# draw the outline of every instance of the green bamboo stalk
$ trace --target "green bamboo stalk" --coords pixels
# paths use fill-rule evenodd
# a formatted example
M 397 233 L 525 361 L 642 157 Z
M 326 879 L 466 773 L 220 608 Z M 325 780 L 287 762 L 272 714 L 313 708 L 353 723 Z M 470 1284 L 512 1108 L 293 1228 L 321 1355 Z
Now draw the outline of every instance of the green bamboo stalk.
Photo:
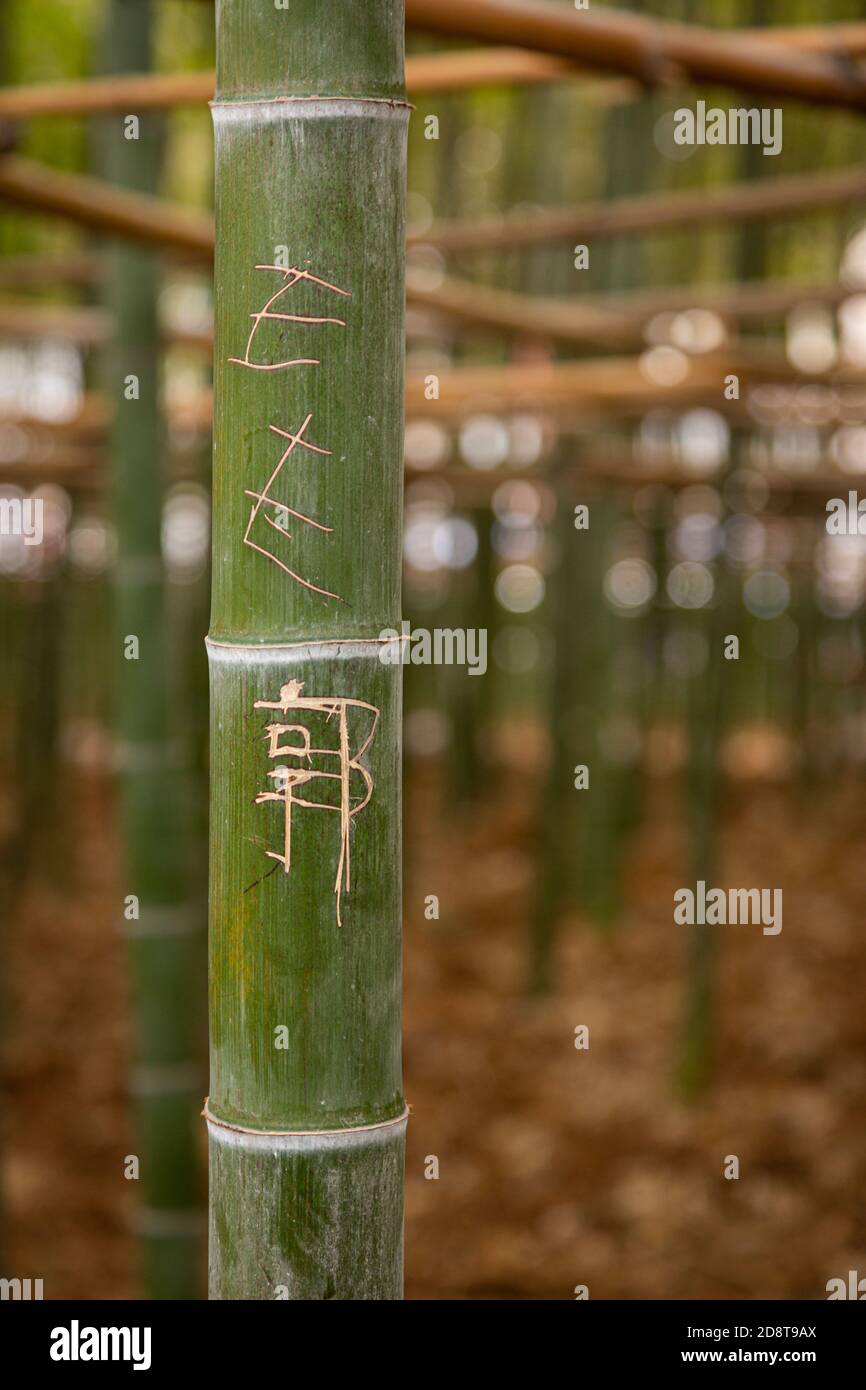
M 577 896 L 584 911 L 601 931 L 611 931 L 619 925 L 623 909 L 623 866 L 631 835 L 643 815 L 643 761 L 612 756 L 604 730 L 614 711 L 631 717 L 635 698 L 623 695 L 623 657 L 638 667 L 642 620 L 614 615 L 600 591 L 610 556 L 611 543 L 622 518 L 622 502 L 614 495 L 601 495 L 591 504 L 591 532 L 572 539 L 582 549 L 597 599 L 593 613 L 581 636 L 582 658 L 586 671 L 576 674 L 580 697 L 575 703 L 583 706 L 585 753 L 573 760 L 592 762 L 592 791 L 577 800 L 580 825 L 577 860 Z M 649 95 L 642 102 L 608 112 L 603 132 L 601 174 L 606 199 L 646 193 L 653 180 L 653 164 L 644 156 L 645 132 L 653 126 L 656 104 Z M 614 238 L 591 247 L 593 273 L 606 292 L 625 291 L 647 282 L 648 260 L 645 244 Z M 613 427 L 628 438 L 625 424 Z M 634 3 L 636 12 L 646 8 L 640 3 Z
M 124 919 L 132 984 L 135 1062 L 132 1084 L 141 1199 L 137 1218 L 144 1290 L 151 1298 L 191 1299 L 197 1295 L 201 1219 L 198 1208 L 195 1120 L 201 1095 L 195 1032 L 195 985 L 199 927 L 189 901 L 188 775 L 172 716 L 166 586 L 160 548 L 165 440 L 159 402 L 158 264 L 152 251 L 116 244 L 108 256 L 108 294 L 116 326 L 107 369 L 108 386 L 115 409 L 111 438 L 118 547 L 115 600 L 119 662 L 116 725 L 119 745 L 120 789 L 124 843 Z M 137 139 L 125 139 L 124 124 L 117 119 L 105 132 L 105 155 L 110 176 L 119 184 L 150 192 L 156 187 L 161 160 L 162 122 L 157 114 L 142 115 Z M 108 64 L 116 71 L 146 71 L 152 51 L 150 0 L 111 0 L 106 38 Z M 138 398 L 129 399 L 130 377 L 138 378 Z
M 579 678 L 588 715 L 584 736 L 588 752 L 574 760 L 591 764 L 591 788 L 577 804 L 583 814 L 579 842 L 578 882 L 580 906 L 600 931 L 613 931 L 620 922 L 623 906 L 623 882 L 622 865 L 632 824 L 633 802 L 636 791 L 634 768 L 613 756 L 605 738 L 605 725 L 614 711 L 626 712 L 616 660 L 627 642 L 635 641 L 629 626 L 639 619 L 624 619 L 613 613 L 602 593 L 602 583 L 612 552 L 613 539 L 622 517 L 622 501 L 615 493 L 603 491 L 590 503 L 590 530 L 574 539 L 586 553 L 587 570 L 592 574 L 597 600 L 581 632 L 581 652 L 585 670 Z
M 206 1111 L 210 1143 L 210 1297 L 218 1299 L 390 1299 L 402 1297 L 402 1184 L 405 1127 L 400 1048 L 400 644 L 381 635 L 399 631 L 402 490 L 405 106 L 402 0 L 299 0 L 287 11 L 252 0 L 222 1 L 217 15 L 215 431 L 212 612 L 208 648 L 211 672 L 210 1093 Z M 271 311 L 296 317 L 265 320 L 255 317 L 279 290 Z
M 737 600 L 735 578 L 723 554 L 715 567 L 716 589 L 713 606 L 692 614 L 692 630 L 705 633 L 708 645 L 707 669 L 687 677 L 685 705 L 688 740 L 688 754 L 683 783 L 683 800 L 688 823 L 690 864 L 694 881 L 711 884 L 719 862 L 720 805 L 725 785 L 720 760 L 722 742 L 731 718 L 732 688 L 737 676 L 736 666 L 724 660 L 724 637 L 741 629 L 743 616 Z M 698 923 L 688 929 L 683 1013 L 674 1081 L 685 1100 L 698 1102 L 709 1086 L 713 1070 L 716 1015 L 715 980 L 719 947 L 718 928 Z M 725 483 L 745 456 L 746 434 L 738 430 L 732 436 L 728 460 L 717 483 L 723 498 Z
M 577 819 L 570 728 L 572 686 L 578 654 L 574 631 L 575 604 L 581 605 L 579 537 L 575 531 L 573 489 L 567 481 L 575 462 L 576 446 L 572 434 L 562 434 L 549 478 L 556 498 L 551 530 L 553 555 L 544 614 L 550 657 L 539 673 L 537 697 L 548 735 L 547 764 L 539 784 L 536 816 L 535 883 L 528 914 L 526 988 L 532 996 L 548 995 L 555 980 L 555 951 L 560 917 L 568 903 Z M 555 149 L 574 106 L 573 92 L 543 88 L 515 92 L 511 145 L 523 157 L 510 161 L 510 203 L 527 198 L 541 205 L 556 205 L 565 198 L 569 180 L 562 160 L 538 157 L 538 149 Z M 504 280 L 510 288 L 527 294 L 567 294 L 574 290 L 573 259 L 554 246 L 518 251 Z
M 719 805 L 724 784 L 719 759 L 724 729 L 729 718 L 732 678 L 728 673 L 722 651 L 725 634 L 736 629 L 731 619 L 733 579 L 723 553 L 718 562 L 715 607 L 704 619 L 710 653 L 706 672 L 689 680 L 687 701 L 689 752 L 684 791 L 690 831 L 690 852 L 695 881 L 711 882 L 719 857 Z M 698 923 L 689 930 L 684 1006 L 679 1053 L 676 1066 L 676 1083 L 686 1100 L 698 1101 L 710 1085 L 713 1070 L 718 942 L 717 928 Z M 760 279 L 766 271 L 766 228 L 738 229 L 731 249 L 738 279 Z M 724 498 L 724 483 L 741 457 L 747 457 L 748 434 L 737 430 L 731 442 L 729 460 L 717 484 Z M 739 170 L 744 181 L 757 177 L 760 168 L 756 148 L 745 145 L 739 153 Z M 766 21 L 764 0 L 748 0 L 744 7 L 746 20 L 757 27 Z M 747 659 L 752 659 L 751 641 L 747 647 Z
M 548 995 L 554 982 L 554 950 L 557 933 L 557 919 L 570 892 L 575 818 L 573 798 L 580 794 L 574 788 L 572 733 L 569 723 L 575 661 L 574 618 L 580 598 L 580 557 L 578 551 L 581 539 L 574 530 L 573 490 L 566 478 L 577 448 L 571 435 L 561 437 L 549 480 L 556 493 L 556 507 L 551 529 L 554 548 L 546 605 L 551 645 L 551 669 L 546 674 L 543 711 L 549 742 L 536 819 L 536 876 L 528 924 L 526 988 L 531 995 Z

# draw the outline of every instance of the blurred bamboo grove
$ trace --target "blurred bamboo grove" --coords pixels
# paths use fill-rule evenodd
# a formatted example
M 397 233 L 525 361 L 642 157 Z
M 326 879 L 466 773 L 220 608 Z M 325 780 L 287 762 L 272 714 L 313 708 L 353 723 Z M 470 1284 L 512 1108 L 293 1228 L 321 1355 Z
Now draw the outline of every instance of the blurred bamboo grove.
M 866 538 L 857 504 L 866 462 L 866 175 L 860 151 L 866 92 L 866 25 L 854 0 L 684 0 L 576 7 L 568 0 L 406 0 L 408 139 L 402 672 L 369 666 L 384 709 L 402 673 L 407 1292 L 410 1297 L 593 1298 L 823 1297 L 827 1281 L 863 1266 L 866 951 L 862 948 Z M 385 426 L 377 456 L 363 421 L 395 418 L 398 351 L 378 379 L 368 359 L 342 406 L 343 358 L 331 357 L 315 407 L 336 431 L 366 439 L 364 487 L 302 494 L 355 535 L 356 547 L 308 550 L 299 531 L 290 563 L 337 553 L 342 578 L 371 592 L 323 624 L 320 589 L 284 600 L 252 578 L 261 553 L 210 563 L 213 311 L 256 317 L 226 270 L 213 271 L 214 8 L 207 0 L 0 0 L 0 993 L 4 1052 L 0 1199 L 3 1276 L 44 1279 L 45 1297 L 205 1297 L 208 683 L 205 647 L 213 567 L 222 607 L 211 621 L 266 643 L 355 637 L 400 618 L 372 595 L 396 535 L 398 480 L 373 493 L 391 458 Z M 253 971 L 290 980 L 275 1023 L 301 1027 L 305 990 L 329 972 L 334 895 L 281 947 L 280 911 L 244 902 L 248 952 L 228 956 L 234 909 L 218 899 L 217 964 L 223 999 Z M 402 183 L 396 147 L 368 167 L 362 140 L 354 180 L 331 164 L 345 207 L 384 208 L 378 246 L 334 237 L 320 274 L 337 286 L 348 263 L 381 255 L 399 289 L 401 249 L 391 243 Z M 250 389 L 277 411 L 288 389 L 237 371 L 217 392 L 237 460 L 218 453 L 216 531 L 222 558 L 255 441 Z M 223 0 L 223 91 L 299 96 L 304 46 L 249 44 Z M 782 891 L 783 929 L 677 921 L 675 894 L 698 886 Z M 782 111 L 783 144 L 678 144 L 673 113 L 697 105 Z M 315 1128 L 294 1071 L 250 1054 L 244 1094 L 254 1129 Z M 359 909 L 396 938 L 387 895 L 364 897 L 367 870 L 395 853 L 396 824 L 370 807 L 350 827 Z M 256 213 L 275 245 L 316 225 L 315 192 L 292 212 L 289 166 L 273 171 L 273 211 Z M 389 0 L 334 0 L 365 62 L 398 8 Z M 352 299 L 358 342 L 400 339 L 396 305 Z M 387 1019 L 367 1006 L 375 986 L 352 957 L 369 1048 L 392 1046 L 396 986 Z M 339 1122 L 350 1127 L 400 1118 L 395 1084 Z M 298 851 L 331 871 L 332 827 L 298 823 Z M 342 1037 L 336 1017 L 315 1046 L 326 1090 Z M 280 362 L 316 324 L 267 325 Z M 400 1219 L 394 1184 L 379 1177 L 392 1262 Z M 254 850 L 275 823 L 253 803 L 243 830 Z M 248 1231 L 241 1178 L 221 1222 Z M 240 774 L 217 741 L 209 759 L 227 781 Z M 220 174 L 227 207 L 243 172 L 229 161 Z M 353 1065 L 394 1078 L 362 1045 Z M 251 246 L 253 221 L 226 244 Z M 257 1273 L 241 1296 L 267 1295 Z

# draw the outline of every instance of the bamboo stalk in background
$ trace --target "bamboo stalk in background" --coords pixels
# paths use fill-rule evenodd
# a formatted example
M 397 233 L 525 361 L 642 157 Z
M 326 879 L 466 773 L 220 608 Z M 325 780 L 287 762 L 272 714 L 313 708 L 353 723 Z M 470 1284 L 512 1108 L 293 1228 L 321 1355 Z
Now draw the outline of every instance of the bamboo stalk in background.
M 724 727 L 730 716 L 732 675 L 723 651 L 725 635 L 732 630 L 733 592 L 735 581 L 723 550 L 718 562 L 716 604 L 698 630 L 706 636 L 708 648 L 706 670 L 690 677 L 687 686 L 688 761 L 685 774 L 684 796 L 690 834 L 690 854 L 695 880 L 710 884 L 719 861 L 720 816 L 719 805 L 723 784 L 722 770 L 719 764 Z M 717 928 L 704 923 L 689 927 L 683 1022 L 676 1079 L 687 1099 L 696 1100 L 709 1086 L 712 1072 L 719 944 Z M 763 223 L 754 229 L 736 228 L 731 247 L 735 275 L 744 285 L 766 273 L 766 228 Z M 744 191 L 758 179 L 760 167 L 758 150 L 748 144 L 739 152 L 738 165 Z M 738 432 L 732 441 L 730 457 L 719 483 L 719 496 L 724 499 L 724 481 L 741 461 L 748 459 L 748 437 Z M 766 0 L 745 0 L 743 8 L 753 24 L 766 20 Z
M 580 812 L 578 894 L 583 908 L 600 930 L 610 931 L 619 925 L 624 908 L 624 866 L 631 833 L 640 817 L 643 798 L 643 757 L 634 745 L 634 708 L 640 645 L 640 618 L 614 612 L 604 594 L 604 580 L 623 515 L 615 497 L 604 493 L 591 508 L 595 538 L 584 535 L 574 538 L 594 561 L 592 587 L 596 611 L 582 635 L 582 656 L 589 670 L 576 683 L 588 696 L 581 730 L 592 765 L 591 791 L 577 799 Z M 656 111 L 649 97 L 642 104 L 611 111 L 606 115 L 602 159 L 604 190 L 609 205 L 649 200 L 652 168 L 641 155 L 642 131 L 653 126 Z M 630 291 L 646 280 L 648 261 L 645 242 L 628 243 L 621 236 L 592 245 L 594 271 L 608 298 Z M 611 427 L 626 448 L 629 441 L 628 424 L 614 416 Z
M 124 846 L 123 897 L 139 904 L 124 911 L 134 1017 L 134 1071 L 135 1141 L 142 1193 L 138 1217 L 144 1288 L 149 1297 L 167 1299 L 194 1298 L 197 1294 L 201 1219 L 197 1206 L 195 1123 L 201 1092 L 193 1027 L 195 1015 L 196 924 L 189 901 L 186 779 L 170 709 L 166 586 L 160 546 L 166 441 L 159 406 L 158 262 L 152 251 L 116 244 L 108 253 L 107 295 L 114 315 L 115 334 L 106 368 L 107 390 L 114 407 L 111 440 L 118 547 L 116 575 L 116 639 L 119 664 L 116 721 Z M 138 139 L 126 139 L 120 120 L 105 131 L 105 157 L 113 180 L 151 192 L 158 181 L 163 135 L 159 118 L 141 117 Z M 146 66 L 150 56 L 152 11 L 149 0 L 110 0 L 106 41 L 108 62 L 112 67 Z M 129 399 L 132 378 L 137 381 L 137 398 Z
M 151 73 L 131 72 L 98 79 L 13 85 L 0 92 L 0 118 L 16 122 L 47 117 L 197 106 L 212 100 L 215 74 L 204 71 L 189 73 Z M 601 79 L 588 84 L 579 60 L 516 47 L 495 47 L 411 55 L 406 61 L 406 82 L 410 96 L 488 86 L 546 84 L 582 77 L 585 91 L 593 99 L 613 102 L 635 100 L 644 91 L 640 82 L 629 79 Z M 729 36 L 824 56 L 856 58 L 866 54 L 866 23 L 838 23 L 765 30 L 736 30 Z
M 402 1295 L 402 1183 L 405 1125 L 400 1052 L 400 647 L 382 631 L 399 631 L 402 489 L 405 106 L 402 0 L 333 0 L 324 23 L 318 0 L 294 0 L 290 12 L 250 0 L 219 6 L 217 31 L 215 415 L 213 589 L 209 651 L 212 696 L 210 946 L 211 1089 L 206 1111 L 211 1152 L 210 1297 L 218 1299 L 392 1299 Z
M 556 499 L 551 531 L 554 552 L 548 582 L 546 608 L 551 659 L 541 693 L 543 722 L 549 739 L 536 814 L 535 879 L 528 921 L 526 987 L 531 996 L 549 995 L 555 978 L 554 951 L 558 933 L 558 916 L 569 902 L 574 873 L 576 815 L 573 800 L 576 795 L 574 766 L 582 750 L 575 749 L 572 723 L 575 668 L 585 659 L 574 632 L 575 613 L 580 611 L 585 577 L 579 548 L 583 539 L 575 532 L 573 492 L 568 476 L 577 448 L 573 436 L 561 436 L 550 476 Z
M 550 472 L 550 485 L 555 507 L 550 526 L 551 551 L 541 634 L 549 656 L 540 663 L 534 693 L 547 734 L 546 763 L 538 789 L 534 854 L 535 884 L 528 912 L 527 989 L 534 995 L 549 993 L 555 977 L 554 956 L 561 912 L 567 904 L 569 873 L 574 856 L 573 835 L 576 823 L 574 777 L 570 741 L 570 689 L 578 646 L 573 629 L 574 605 L 580 603 L 579 538 L 574 530 L 572 493 L 567 474 L 573 470 L 577 449 L 571 433 L 559 436 Z M 525 198 L 542 206 L 563 201 L 570 178 L 562 160 L 537 158 L 537 149 L 554 149 L 569 125 L 570 110 L 563 103 L 563 91 L 549 90 L 518 92 L 513 120 L 533 137 L 514 142 L 524 152 L 520 166 L 513 167 L 509 201 L 511 205 Z M 508 284 L 531 303 L 534 293 L 552 298 L 571 293 L 583 276 L 575 271 L 573 256 L 554 244 L 511 253 Z

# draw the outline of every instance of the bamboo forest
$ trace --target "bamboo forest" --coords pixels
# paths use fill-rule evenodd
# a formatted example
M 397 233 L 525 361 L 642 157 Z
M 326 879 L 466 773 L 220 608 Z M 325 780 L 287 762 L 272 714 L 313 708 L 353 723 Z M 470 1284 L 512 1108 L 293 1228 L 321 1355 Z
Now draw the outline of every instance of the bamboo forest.
M 0 0 L 0 1292 L 5 1300 L 64 1304 L 452 1300 L 737 1304 L 866 1299 L 866 950 L 862 898 L 866 882 L 866 17 L 853 0 L 297 0 Z M 106 1359 L 106 1343 L 76 1315 L 50 1352 L 53 1360 Z

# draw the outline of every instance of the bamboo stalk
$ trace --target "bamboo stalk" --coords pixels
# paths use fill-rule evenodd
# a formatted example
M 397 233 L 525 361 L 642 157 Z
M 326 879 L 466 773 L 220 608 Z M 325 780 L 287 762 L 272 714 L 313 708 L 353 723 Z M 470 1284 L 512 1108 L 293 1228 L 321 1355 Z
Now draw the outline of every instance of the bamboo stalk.
M 690 628 L 706 633 L 708 648 L 707 670 L 686 679 L 686 717 L 689 750 L 684 779 L 684 798 L 689 827 L 691 869 L 696 882 L 711 883 L 718 861 L 718 815 L 722 779 L 719 763 L 721 742 L 731 693 L 726 692 L 725 663 L 722 651 L 726 633 L 737 624 L 733 579 L 723 558 L 718 567 L 716 606 L 707 613 L 691 614 Z M 708 1086 L 712 1070 L 715 1011 L 715 979 L 718 944 L 715 928 L 704 923 L 689 927 L 685 989 L 680 1042 L 675 1071 L 677 1086 L 688 1101 L 697 1100 Z
M 730 681 L 726 681 L 723 648 L 726 633 L 732 626 L 732 593 L 735 584 L 724 550 L 718 561 L 715 608 L 705 617 L 696 617 L 707 638 L 707 669 L 688 680 L 686 697 L 689 752 L 684 791 L 690 831 L 690 849 L 695 881 L 711 882 L 719 856 L 721 769 L 719 763 L 722 733 L 730 708 Z M 712 1068 L 718 943 L 715 930 L 706 924 L 695 924 L 689 936 L 681 1042 L 676 1068 L 677 1083 L 688 1098 L 695 1099 L 708 1087 Z M 762 226 L 751 233 L 740 227 L 736 237 L 736 274 L 745 282 L 766 272 L 766 229 Z M 724 484 L 742 458 L 747 458 L 742 432 L 736 432 L 719 482 L 720 506 L 724 507 Z M 754 147 L 745 146 L 739 156 L 741 175 L 747 181 L 754 178 L 760 157 Z M 759 20 L 767 13 L 763 0 L 752 0 L 747 6 L 750 19 Z
M 692 79 L 765 94 L 862 109 L 866 104 L 866 81 L 858 71 L 842 68 L 823 56 L 768 42 L 757 43 L 749 33 L 732 33 L 595 8 L 577 11 L 543 0 L 406 0 L 407 25 L 426 31 L 479 42 L 516 45 L 534 51 L 576 59 L 585 67 L 623 73 L 649 85 Z
M 535 85 L 581 78 L 589 94 L 604 99 L 630 99 L 640 91 L 639 85 L 629 81 L 597 80 L 587 84 L 585 73 L 578 64 L 564 57 L 527 51 L 520 48 L 496 48 L 413 55 L 406 60 L 406 79 L 408 92 L 411 98 L 443 91 L 457 91 L 489 86 L 514 85 Z
M 427 400 L 425 375 L 413 372 L 406 381 L 406 411 L 413 418 L 433 415 L 447 423 L 474 412 L 527 410 L 599 415 L 614 411 L 634 412 L 712 398 L 715 408 L 737 418 L 744 414 L 744 402 L 719 400 L 719 388 L 725 377 L 736 373 L 742 387 L 760 384 L 806 383 L 815 379 L 828 386 L 861 386 L 866 378 L 864 367 L 846 366 L 806 378 L 774 343 L 742 341 L 717 352 L 688 358 L 686 374 L 679 382 L 659 383 L 648 375 L 639 356 L 616 356 L 534 363 L 510 363 L 503 366 L 452 368 L 439 373 L 440 400 Z M 78 415 L 65 422 L 50 421 L 13 409 L 0 411 L 0 423 L 12 423 L 76 443 L 101 436 L 106 424 L 105 400 L 97 393 L 85 393 Z M 184 429 L 207 429 L 211 421 L 211 394 L 200 390 L 175 405 L 169 415 L 172 424 Z
M 98 257 L 85 255 L 75 256 L 38 255 L 24 254 L 0 258 L 0 287 L 5 288 L 11 287 L 18 291 L 25 288 L 45 289 L 46 285 L 56 284 L 67 288 L 76 285 L 90 286 L 100 281 L 102 270 Z
M 653 484 L 674 490 L 695 485 L 695 473 L 673 455 L 655 457 L 650 463 L 637 457 L 626 447 L 615 449 L 581 450 L 579 465 L 575 466 L 572 476 L 595 480 L 625 493 Z M 2 463 L 2 480 L 31 488 L 48 482 L 57 483 L 70 490 L 99 494 L 104 492 L 105 456 L 99 448 L 90 450 L 70 450 L 26 462 Z M 763 477 L 771 497 L 777 494 L 787 515 L 800 511 L 813 517 L 827 499 L 848 488 L 851 475 L 842 474 L 828 458 L 817 463 L 814 473 L 785 472 L 781 464 L 765 470 L 752 463 L 752 468 Z M 496 470 L 480 472 L 463 465 L 415 470 L 407 463 L 406 476 L 438 477 L 453 489 L 461 507 L 485 510 L 494 491 L 502 484 L 502 473 Z M 176 480 L 195 478 L 195 466 L 188 456 L 171 460 L 171 478 Z M 536 465 L 530 470 L 509 470 L 509 480 L 536 481 L 547 473 Z
M 411 374 L 407 380 L 406 407 L 409 417 L 431 416 L 443 421 L 457 419 L 471 412 L 537 410 L 576 412 L 636 411 L 712 398 L 716 408 L 737 411 L 741 402 L 719 401 L 720 385 L 728 374 L 739 375 L 741 387 L 759 382 L 803 381 L 802 375 L 787 360 L 784 353 L 771 346 L 740 343 L 725 350 L 687 359 L 687 372 L 679 383 L 662 384 L 650 378 L 637 357 L 607 357 L 551 362 L 511 363 L 497 367 L 450 368 L 439 373 L 439 400 L 427 400 L 424 376 Z M 827 384 L 863 381 L 863 368 L 845 368 L 820 377 Z
M 100 345 L 109 340 L 115 330 L 110 312 L 95 306 L 41 303 L 20 299 L 0 301 L 0 337 L 23 340 L 42 339 L 68 339 L 86 348 Z M 212 334 L 206 331 L 172 331 L 167 334 L 161 329 L 161 339 L 173 345 L 196 349 L 210 356 L 212 349 Z
M 153 1299 L 190 1299 L 196 1297 L 202 1220 L 198 1205 L 195 1118 L 201 1091 L 192 1006 L 199 932 L 189 901 L 188 785 L 172 722 L 167 635 L 167 597 L 161 550 L 164 438 L 159 399 L 158 262 L 152 251 L 121 244 L 108 252 L 107 296 L 113 312 L 114 336 L 107 368 L 107 390 L 114 409 L 110 432 L 118 542 L 115 596 L 118 690 L 116 721 L 124 845 L 125 898 L 133 894 L 139 905 L 135 919 L 124 918 L 135 1023 L 135 1064 L 132 1083 L 142 1198 L 137 1215 L 145 1292 Z M 148 189 L 158 182 L 163 142 L 160 122 L 142 120 L 137 141 L 126 140 L 119 121 L 105 131 L 106 161 L 115 183 Z M 110 0 L 106 36 L 109 61 L 118 66 L 148 59 L 151 47 L 151 6 L 148 0 Z M 127 400 L 124 389 L 131 373 L 138 379 L 138 398 Z M 138 644 L 136 659 L 129 659 L 131 638 Z
M 318 0 L 295 0 L 289 13 L 248 0 L 219 7 L 217 40 L 215 416 L 213 590 L 209 652 L 212 697 L 211 914 L 211 1091 L 207 1106 L 211 1159 L 211 1298 L 391 1299 L 402 1293 L 402 1181 L 405 1123 L 400 1074 L 400 644 L 380 639 L 384 629 L 399 631 L 402 440 L 404 184 L 407 107 L 403 96 L 403 14 L 401 0 L 333 0 L 324 25 Z
M 49 82 L 6 87 L 0 94 L 0 120 L 23 121 L 42 117 L 77 116 L 169 109 L 187 106 L 203 106 L 212 99 L 214 91 L 214 75 L 212 71 L 186 73 L 155 73 L 133 72 L 75 81 Z
M 424 309 L 470 328 L 509 333 L 528 339 L 610 347 L 634 346 L 642 341 L 648 321 L 657 315 L 699 309 L 716 313 L 726 326 L 782 316 L 802 303 L 836 306 L 858 290 L 850 285 L 806 283 L 783 280 L 756 281 L 728 286 L 673 286 L 650 290 L 574 296 L 523 295 L 454 277 L 445 277 L 435 289 L 407 284 L 407 305 Z M 5 320 L 0 305 L 0 326 Z
M 548 476 L 555 495 L 555 510 L 551 526 L 554 558 L 549 576 L 546 604 L 552 650 L 542 702 L 542 714 L 548 741 L 536 816 L 535 877 L 528 921 L 526 983 L 528 993 L 539 997 L 550 993 L 554 980 L 554 948 L 557 937 L 558 918 L 566 900 L 575 848 L 573 837 L 575 825 L 572 747 L 567 726 L 570 709 L 571 679 L 574 668 L 574 612 L 585 597 L 582 586 L 571 488 L 567 480 L 574 471 L 574 440 L 563 435 Z
M 805 52 L 829 56 L 854 58 L 866 55 L 866 23 L 839 21 L 832 23 L 814 25 L 802 24 L 787 26 L 758 27 L 737 30 L 741 37 L 769 43 Z
M 0 334 L 3 338 L 26 339 L 62 338 L 74 341 L 84 348 L 106 342 L 112 327 L 112 319 L 105 311 L 95 306 L 65 305 L 0 301 Z

